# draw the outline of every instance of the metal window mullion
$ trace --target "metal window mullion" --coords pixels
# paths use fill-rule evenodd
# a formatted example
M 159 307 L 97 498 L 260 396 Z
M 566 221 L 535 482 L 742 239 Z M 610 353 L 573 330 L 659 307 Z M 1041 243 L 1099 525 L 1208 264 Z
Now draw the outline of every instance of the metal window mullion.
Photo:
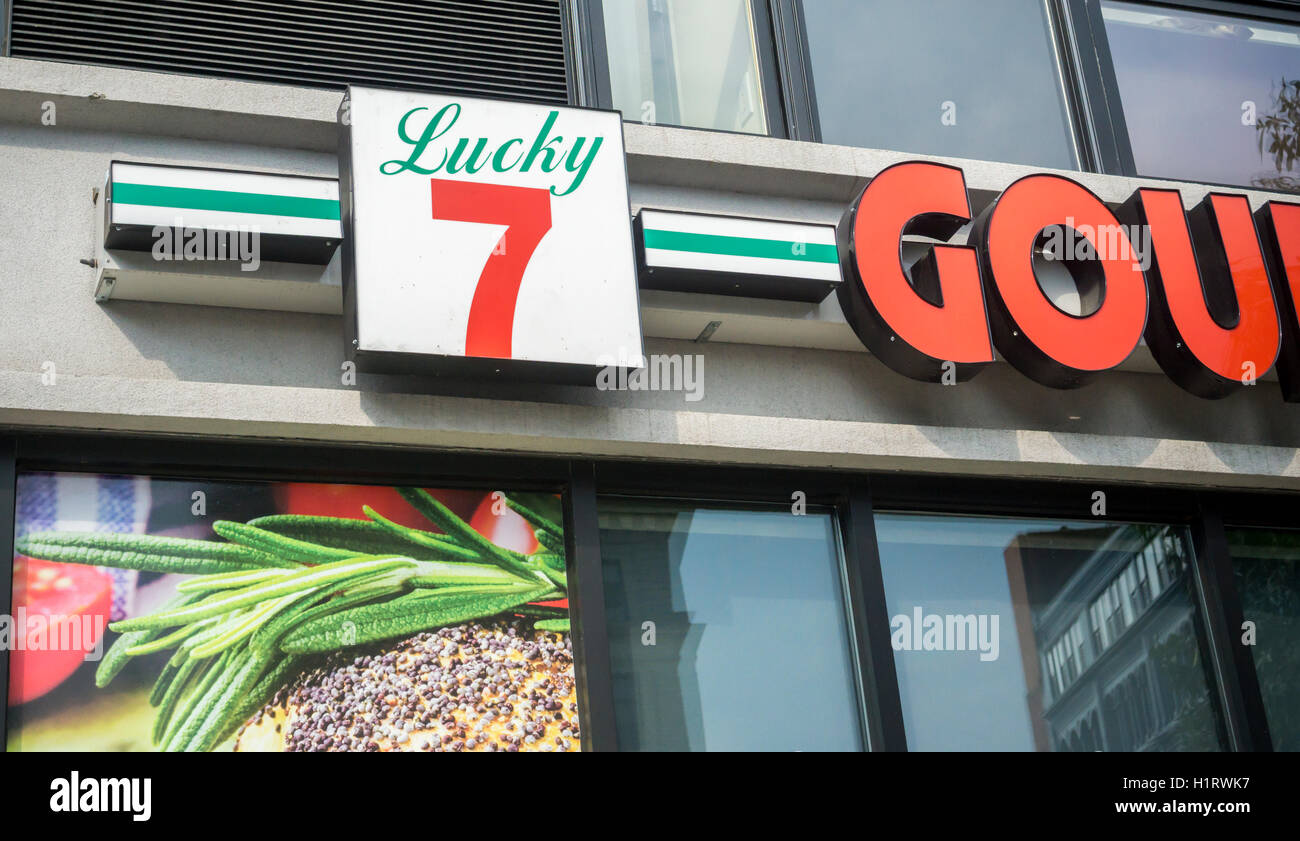
M 647 13 L 646 26 L 650 44 L 649 49 L 652 57 L 650 74 L 652 87 L 651 98 L 656 123 L 678 125 L 682 123 L 679 79 L 668 9 L 665 0 L 648 0 L 646 7 Z
M 12 7 L 11 0 L 0 0 L 0 57 L 8 57 L 10 53 Z
M 1057 0 L 1061 5 L 1062 29 L 1070 42 L 1068 52 L 1074 56 L 1078 95 L 1094 156 L 1093 167 L 1103 174 L 1136 176 L 1136 167 L 1102 15 L 1100 0 Z
M 788 135 L 791 139 L 815 142 L 821 141 L 813 82 L 801 0 L 768 0 L 775 48 L 781 97 Z
M 780 138 L 792 137 L 781 84 L 782 76 L 770 1 L 766 0 L 747 0 L 750 4 L 750 15 L 753 25 L 752 37 L 758 66 L 760 94 L 762 98 L 765 124 L 768 136 Z
M 839 505 L 843 540 L 845 593 L 851 620 L 859 689 L 863 703 L 869 748 L 874 751 L 907 751 L 900 692 L 891 641 L 889 618 L 869 487 L 864 479 L 853 484 Z
M 570 573 L 575 579 L 569 590 L 573 642 L 581 712 L 581 744 L 586 751 L 614 751 L 618 749 L 615 717 L 611 659 L 606 614 L 596 497 L 595 468 L 591 462 L 572 462 L 564 503 L 566 548 Z
M 584 105 L 601 108 L 613 108 L 611 79 L 602 5 L 602 0 L 572 0 L 574 12 L 575 40 L 579 47 L 580 68 Z
M 1088 94 L 1083 79 L 1081 53 L 1067 7 L 1069 0 L 1044 0 L 1046 8 L 1053 49 L 1057 64 L 1068 121 L 1075 146 L 1077 166 L 1083 171 L 1102 172 L 1095 116 L 1090 112 Z
M 566 0 L 560 4 L 562 27 L 562 39 L 566 79 L 568 90 L 568 105 L 573 106 L 589 105 L 585 88 L 587 74 L 583 65 L 587 51 L 581 41 L 582 31 L 579 26 L 579 14 L 577 0 Z
M 1204 614 L 1208 638 L 1231 748 L 1238 751 L 1269 751 L 1273 749 L 1252 652 L 1241 643 L 1243 612 L 1236 587 L 1224 522 L 1218 509 L 1202 505 L 1192 526 L 1194 575 Z

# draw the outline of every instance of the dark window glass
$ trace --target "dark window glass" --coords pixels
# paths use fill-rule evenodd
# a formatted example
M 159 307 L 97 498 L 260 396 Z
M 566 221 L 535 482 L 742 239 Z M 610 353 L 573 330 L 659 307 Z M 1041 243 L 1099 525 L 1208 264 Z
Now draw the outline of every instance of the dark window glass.
M 1102 12 L 1138 174 L 1300 193 L 1300 26 L 1104 0 Z
M 619 744 L 621 750 L 854 750 L 863 747 L 834 517 L 826 511 L 793 517 L 789 509 L 765 510 L 713 507 L 686 502 L 602 499 L 598 510 Z
M 1254 643 L 1252 651 L 1274 748 L 1280 751 L 1300 751 L 1300 530 L 1228 529 L 1228 535 L 1236 582 L 1245 620 L 1254 623 Z
M 1065 109 L 1062 83 L 1044 4 L 1015 0 L 908 0 L 804 0 L 803 6 L 822 139 L 828 143 L 1074 169 L 1077 159 Z
M 1224 749 L 1221 717 L 1208 668 L 1207 649 L 1189 575 L 1190 546 L 1184 528 L 1150 525 L 878 513 L 876 522 L 908 743 L 910 750 L 1195 751 Z M 1133 597 L 1142 586 L 1150 588 L 1145 596 Z M 1162 563 L 1169 575 L 1157 577 Z

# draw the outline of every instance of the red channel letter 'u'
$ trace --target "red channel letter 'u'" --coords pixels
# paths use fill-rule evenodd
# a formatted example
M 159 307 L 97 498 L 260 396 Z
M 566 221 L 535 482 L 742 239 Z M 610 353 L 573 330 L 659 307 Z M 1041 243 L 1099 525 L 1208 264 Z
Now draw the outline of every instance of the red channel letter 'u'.
M 1243 375 L 1262 376 L 1276 361 L 1281 341 L 1279 316 L 1247 198 L 1238 195 L 1210 194 L 1200 212 L 1208 214 L 1204 240 L 1194 245 L 1180 195 L 1176 190 L 1139 189 L 1143 220 L 1149 225 L 1153 255 L 1153 293 L 1172 330 L 1173 344 L 1151 335 L 1147 341 L 1167 372 L 1187 390 L 1209 397 L 1222 396 L 1243 383 Z M 1222 324 L 1212 316 L 1207 299 L 1224 299 L 1234 296 L 1238 316 L 1233 324 Z

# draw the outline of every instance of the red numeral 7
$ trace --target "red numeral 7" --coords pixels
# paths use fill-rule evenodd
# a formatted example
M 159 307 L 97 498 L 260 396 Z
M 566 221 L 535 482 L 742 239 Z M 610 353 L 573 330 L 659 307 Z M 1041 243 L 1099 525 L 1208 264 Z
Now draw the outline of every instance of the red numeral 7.
M 516 304 L 523 274 L 539 243 L 552 226 L 549 191 L 544 188 L 528 188 L 431 178 L 432 219 L 508 226 L 486 262 L 479 278 L 471 304 L 466 335 L 466 356 L 508 358 L 512 357 L 512 338 Z

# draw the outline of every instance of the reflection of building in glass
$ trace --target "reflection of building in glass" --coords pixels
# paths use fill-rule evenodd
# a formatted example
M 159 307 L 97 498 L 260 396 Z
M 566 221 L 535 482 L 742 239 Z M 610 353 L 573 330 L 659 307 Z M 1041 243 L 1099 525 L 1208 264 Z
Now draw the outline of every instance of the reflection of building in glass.
M 1184 585 L 1189 553 L 1177 530 L 1162 527 L 1126 526 L 1020 535 L 1005 551 L 1013 582 L 1019 582 L 1030 616 L 1017 616 L 1017 632 L 1021 643 L 1038 748 L 1071 751 L 1122 751 L 1165 750 L 1195 744 L 1205 733 L 1197 730 L 1208 700 L 1193 614 Z

